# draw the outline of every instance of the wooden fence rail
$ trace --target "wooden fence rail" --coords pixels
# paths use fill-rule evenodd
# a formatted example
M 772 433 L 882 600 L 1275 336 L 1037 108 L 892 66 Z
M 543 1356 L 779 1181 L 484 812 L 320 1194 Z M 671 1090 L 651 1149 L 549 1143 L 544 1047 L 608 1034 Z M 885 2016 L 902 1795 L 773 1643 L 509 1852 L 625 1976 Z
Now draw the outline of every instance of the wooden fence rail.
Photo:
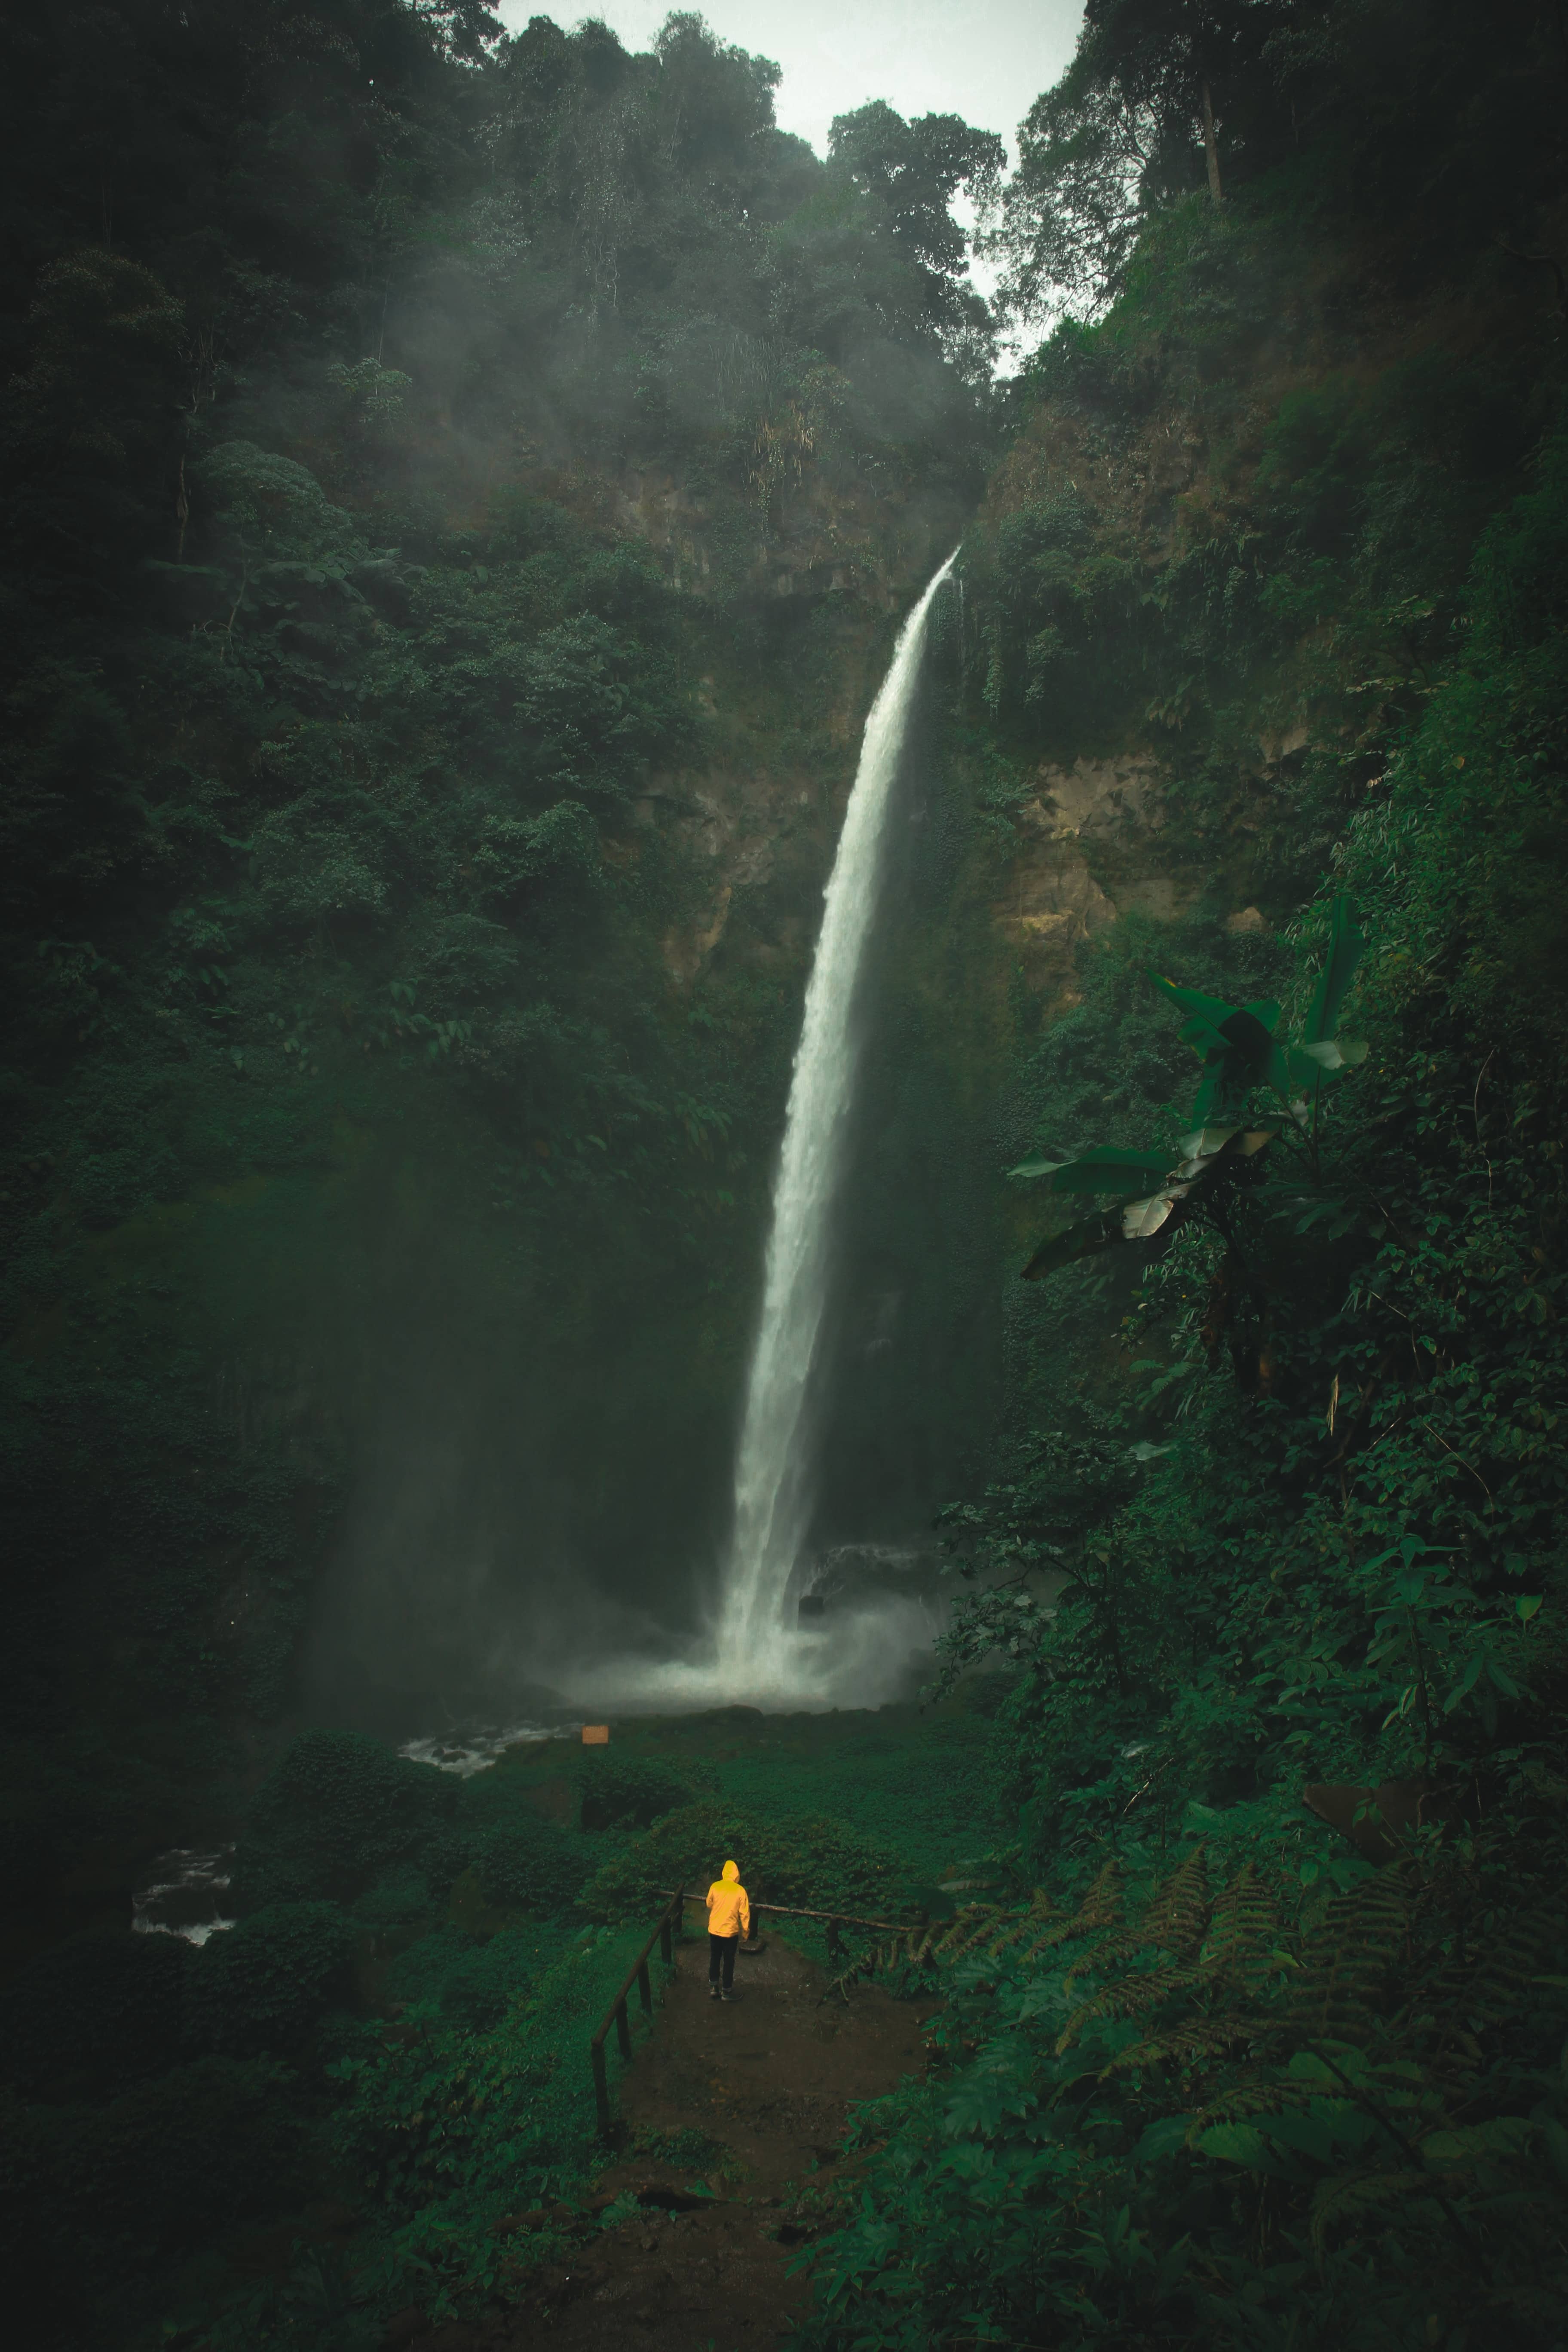
M 606 2011 L 590 2044 L 599 2135 L 608 2136 L 611 2119 L 605 2044 L 614 2025 L 622 2060 L 630 2060 L 632 2046 L 627 2001 L 634 1984 L 637 1990 L 641 2009 L 651 2017 L 653 2006 L 648 1962 L 656 1941 L 660 1945 L 661 1958 L 668 1966 L 673 1961 L 673 1932 L 684 1932 L 683 1915 L 687 1902 L 704 1902 L 707 1898 L 678 1889 L 670 1895 L 620 1989 Z M 851 1927 L 894 1934 L 907 1933 L 910 1922 L 892 1923 L 847 1915 L 754 1902 L 750 1907 L 754 1914 L 819 1920 L 826 1922 L 828 1957 L 837 1957 L 840 1948 L 839 1929 Z
M 668 1965 L 673 1959 L 672 1932 L 680 1927 L 686 1896 L 680 1889 L 669 1899 L 595 2034 L 590 2046 L 599 2132 L 607 2136 L 611 2123 L 605 2043 L 612 2024 L 616 2028 L 618 2047 L 624 2060 L 630 2060 L 632 2046 L 626 2000 L 635 1982 L 643 2011 L 651 2016 L 653 2007 L 648 1961 L 656 1940 L 660 1944 L 662 1959 Z
M 839 1930 L 844 1927 L 858 1927 L 892 1934 L 907 1934 L 912 1922 L 895 1923 L 868 1919 L 856 1916 L 756 1902 L 750 1906 L 752 1914 L 813 1919 L 826 1922 L 827 1928 L 826 1941 L 829 1957 L 837 1957 L 840 1948 Z M 706 1898 L 694 1895 L 683 1896 L 683 1902 L 703 1902 Z

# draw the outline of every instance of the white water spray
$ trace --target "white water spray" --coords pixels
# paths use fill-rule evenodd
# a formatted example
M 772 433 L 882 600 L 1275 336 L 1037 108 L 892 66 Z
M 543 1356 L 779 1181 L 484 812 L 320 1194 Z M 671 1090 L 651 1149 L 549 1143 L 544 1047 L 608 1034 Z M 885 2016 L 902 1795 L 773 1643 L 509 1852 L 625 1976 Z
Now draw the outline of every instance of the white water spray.
M 805 1539 L 812 1500 L 805 1403 L 827 1294 L 830 1213 L 839 1181 L 858 1055 L 853 1003 L 876 900 L 888 806 L 906 737 L 930 607 L 954 559 L 947 559 L 903 624 L 891 663 L 866 723 L 858 764 L 830 878 L 795 1061 L 766 1257 L 763 1311 L 750 1370 L 745 1415 L 736 1464 L 733 1531 L 717 1629 L 719 1678 L 735 1690 L 759 1690 L 796 1682 L 800 1672 L 783 1619 L 788 1587 Z

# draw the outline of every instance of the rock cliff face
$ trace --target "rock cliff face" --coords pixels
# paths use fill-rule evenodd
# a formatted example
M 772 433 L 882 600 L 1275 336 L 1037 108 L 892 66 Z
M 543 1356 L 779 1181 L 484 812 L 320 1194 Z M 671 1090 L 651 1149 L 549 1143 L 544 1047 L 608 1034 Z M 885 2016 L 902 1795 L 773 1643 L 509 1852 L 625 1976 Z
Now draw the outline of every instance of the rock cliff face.
M 1150 753 L 1097 761 L 1079 756 L 1068 768 L 1044 762 L 1036 772 L 1037 793 L 1018 812 L 1016 840 L 1004 892 L 994 904 L 996 925 L 1035 988 L 1064 1005 L 1072 1002 L 1076 948 L 1135 906 L 1165 918 L 1176 911 L 1190 884 L 1159 871 L 1157 837 L 1163 820 L 1159 767 Z M 1119 871 L 1113 898 L 1092 871 L 1089 852 L 1095 848 L 1114 852 Z
M 801 967 L 816 927 L 808 875 L 825 878 L 858 757 L 860 736 L 900 617 L 962 534 L 966 514 L 957 496 L 875 490 L 848 474 L 823 467 L 804 453 L 786 488 L 737 513 L 736 501 L 659 467 L 630 467 L 613 478 L 549 473 L 530 486 L 648 548 L 693 612 L 697 630 L 720 596 L 740 592 L 754 613 L 758 652 L 751 664 L 705 671 L 695 681 L 710 751 L 700 764 L 654 776 L 605 849 L 616 864 L 636 866 L 652 835 L 663 835 L 689 882 L 691 905 L 661 936 L 664 966 L 676 987 L 688 990 L 734 927 L 744 960 L 779 974 Z M 779 905 L 765 910 L 764 895 L 777 883 Z

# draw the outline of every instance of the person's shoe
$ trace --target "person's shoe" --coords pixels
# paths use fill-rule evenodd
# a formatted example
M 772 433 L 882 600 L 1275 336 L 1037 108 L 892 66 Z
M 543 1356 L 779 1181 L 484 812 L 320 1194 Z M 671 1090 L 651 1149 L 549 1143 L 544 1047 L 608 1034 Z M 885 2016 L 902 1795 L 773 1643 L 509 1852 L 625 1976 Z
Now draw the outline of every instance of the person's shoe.
M 735 1997 L 731 1990 L 722 1990 L 719 1997 L 725 2002 L 731 2001 Z
M 722 1998 L 720 1987 L 716 1985 L 710 1985 L 710 1999 L 718 2000 Z

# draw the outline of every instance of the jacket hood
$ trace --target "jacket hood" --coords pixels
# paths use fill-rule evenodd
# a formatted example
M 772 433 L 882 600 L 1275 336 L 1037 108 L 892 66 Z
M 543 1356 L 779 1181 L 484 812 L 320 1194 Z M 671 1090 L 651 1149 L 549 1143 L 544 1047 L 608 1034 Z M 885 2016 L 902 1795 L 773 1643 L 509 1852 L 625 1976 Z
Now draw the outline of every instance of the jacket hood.
M 722 1879 L 726 1882 L 736 1883 L 739 1879 L 738 1864 L 732 1860 L 726 1860 L 722 1869 Z

